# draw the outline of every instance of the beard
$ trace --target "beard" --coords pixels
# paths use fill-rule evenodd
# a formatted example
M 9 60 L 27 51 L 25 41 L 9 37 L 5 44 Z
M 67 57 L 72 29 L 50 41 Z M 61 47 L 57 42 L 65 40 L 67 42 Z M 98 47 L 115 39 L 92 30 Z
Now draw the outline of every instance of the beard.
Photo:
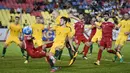
M 108 21 L 108 19 L 103 19 L 106 21 Z

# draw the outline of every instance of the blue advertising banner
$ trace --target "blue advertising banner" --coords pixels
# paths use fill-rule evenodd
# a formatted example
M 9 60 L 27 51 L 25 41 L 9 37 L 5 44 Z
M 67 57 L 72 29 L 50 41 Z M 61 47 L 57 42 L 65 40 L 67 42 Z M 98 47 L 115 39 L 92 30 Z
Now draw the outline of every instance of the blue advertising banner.
M 42 40 L 45 41 L 53 41 L 55 37 L 55 35 L 54 31 L 51 31 L 47 29 L 45 29 L 42 31 L 44 34 Z

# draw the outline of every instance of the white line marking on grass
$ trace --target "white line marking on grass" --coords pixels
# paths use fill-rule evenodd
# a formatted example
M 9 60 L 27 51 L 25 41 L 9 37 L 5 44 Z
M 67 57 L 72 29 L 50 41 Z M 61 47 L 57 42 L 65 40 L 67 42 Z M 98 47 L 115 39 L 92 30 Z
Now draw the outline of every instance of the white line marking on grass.
M 102 59 L 100 60 L 112 62 L 112 60 L 108 59 Z M 128 63 L 130 64 L 130 62 L 123 61 L 123 63 L 129 64 Z M 61 55 L 68 56 L 69 56 L 69 54 L 63 54 Z M 83 57 L 80 55 L 76 56 L 79 57 Z M 93 58 L 89 57 L 87 58 L 91 58 L 91 59 Z M 118 61 L 117 60 L 117 62 L 118 62 Z

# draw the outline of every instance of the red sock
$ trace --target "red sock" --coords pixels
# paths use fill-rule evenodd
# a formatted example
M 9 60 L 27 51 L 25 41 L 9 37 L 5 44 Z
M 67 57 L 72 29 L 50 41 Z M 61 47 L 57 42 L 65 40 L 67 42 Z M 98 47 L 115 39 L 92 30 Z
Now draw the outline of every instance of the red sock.
M 98 58 L 97 58 L 100 62 L 100 58 L 101 60 L 103 50 L 99 49 L 98 54 Z
M 108 50 L 107 52 L 114 54 L 115 54 L 117 53 L 113 50 Z
M 84 48 L 84 56 L 86 56 L 88 52 L 89 48 L 89 47 L 85 45 Z

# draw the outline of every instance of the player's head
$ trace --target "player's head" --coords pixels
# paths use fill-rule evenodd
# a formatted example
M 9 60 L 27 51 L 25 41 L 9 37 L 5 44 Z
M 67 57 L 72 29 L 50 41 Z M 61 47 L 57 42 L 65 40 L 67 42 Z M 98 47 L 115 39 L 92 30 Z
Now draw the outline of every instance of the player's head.
M 97 16 L 97 21 L 100 22 L 102 21 L 102 19 L 100 15 L 98 18 Z
M 61 17 L 60 20 L 60 25 L 63 26 L 61 25 L 66 25 L 66 24 L 68 20 L 69 19 L 65 17 Z
M 36 23 L 40 23 L 40 16 L 36 16 Z
M 52 15 L 54 18 L 58 18 L 56 17 L 59 16 L 59 12 L 57 10 L 53 10 Z
M 41 24 L 44 24 L 44 18 L 42 17 L 40 17 L 40 20 Z
M 104 15 L 104 20 L 107 21 L 108 21 L 109 17 L 109 15 L 110 14 L 106 13 Z
M 27 23 L 27 20 L 25 20 L 25 23 Z
M 19 17 L 17 15 L 15 18 L 15 23 L 18 24 L 19 22 Z
M 129 14 L 127 13 L 124 14 L 124 19 L 127 20 L 129 19 Z
M 96 17 L 94 15 L 91 20 L 91 22 L 95 22 L 96 21 Z
M 79 14 L 79 19 L 83 20 L 84 19 L 84 15 L 83 14 Z

